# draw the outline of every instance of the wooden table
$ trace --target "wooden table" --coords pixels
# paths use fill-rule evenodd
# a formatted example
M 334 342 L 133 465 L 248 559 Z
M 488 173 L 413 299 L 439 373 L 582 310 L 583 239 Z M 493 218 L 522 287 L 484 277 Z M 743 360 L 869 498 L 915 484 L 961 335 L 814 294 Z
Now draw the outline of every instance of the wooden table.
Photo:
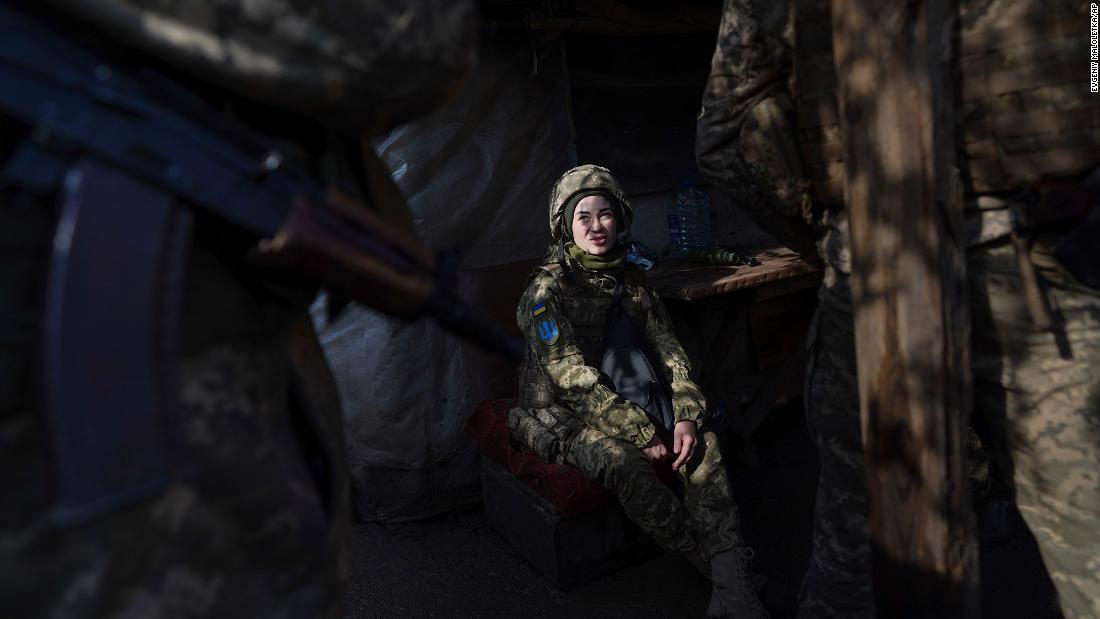
M 671 260 L 660 263 L 648 273 L 651 283 L 663 298 L 672 318 L 677 335 L 692 361 L 693 377 L 706 394 L 711 408 L 723 403 L 732 427 L 743 440 L 749 438 L 773 408 L 799 397 L 806 360 L 804 341 L 816 299 L 815 291 L 822 277 L 820 268 L 804 261 L 790 249 L 774 247 L 749 251 L 762 263 L 755 266 L 719 266 Z
M 651 282 L 662 297 L 692 301 L 743 290 L 756 288 L 756 299 L 772 297 L 802 289 L 817 286 L 821 279 L 821 269 L 805 261 L 794 252 L 783 246 L 749 251 L 761 264 L 754 266 L 717 266 L 674 260 L 658 263 L 648 274 Z

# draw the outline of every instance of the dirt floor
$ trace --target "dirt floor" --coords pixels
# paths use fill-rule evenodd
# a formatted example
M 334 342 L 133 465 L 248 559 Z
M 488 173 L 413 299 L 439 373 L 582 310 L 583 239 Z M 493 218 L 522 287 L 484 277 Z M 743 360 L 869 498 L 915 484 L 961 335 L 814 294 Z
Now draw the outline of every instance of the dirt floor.
M 678 557 L 662 554 L 565 593 L 555 590 L 492 530 L 479 507 L 430 520 L 398 524 L 360 524 L 355 527 L 350 568 L 348 619 L 458 617 L 596 617 L 600 618 L 701 617 L 709 597 L 709 585 Z M 731 483 L 742 510 L 744 534 L 755 551 L 754 569 L 769 578 L 762 594 L 775 619 L 794 617 L 799 584 L 809 554 L 810 530 L 817 463 L 798 405 L 777 410 L 760 429 L 750 446 L 727 446 Z M 1052 586 L 1044 571 L 1032 538 L 1024 526 L 1016 526 L 982 546 L 983 616 L 993 619 L 1058 619 Z M 1016 523 L 1014 513 L 999 522 Z
M 441 519 L 404 525 L 367 525 L 358 527 L 353 545 L 364 560 L 355 562 L 351 570 L 352 583 L 348 618 L 458 617 L 519 617 L 530 619 L 545 617 L 653 617 L 702 616 L 710 587 L 685 563 L 669 555 L 659 556 L 567 593 L 555 591 L 493 532 L 480 511 L 470 511 Z

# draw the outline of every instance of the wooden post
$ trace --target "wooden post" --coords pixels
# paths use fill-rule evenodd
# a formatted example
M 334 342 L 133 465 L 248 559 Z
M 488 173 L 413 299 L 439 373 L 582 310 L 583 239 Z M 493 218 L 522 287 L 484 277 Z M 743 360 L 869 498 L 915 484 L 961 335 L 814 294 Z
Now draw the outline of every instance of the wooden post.
M 950 61 L 954 10 L 947 0 L 884 2 L 877 0 L 831 0 L 831 17 L 845 155 L 846 197 L 850 222 L 858 377 L 869 506 L 875 596 L 879 617 L 977 617 L 980 607 L 976 548 L 966 473 L 965 430 L 969 406 L 969 317 L 965 294 L 965 242 L 961 235 L 961 198 L 955 169 Z

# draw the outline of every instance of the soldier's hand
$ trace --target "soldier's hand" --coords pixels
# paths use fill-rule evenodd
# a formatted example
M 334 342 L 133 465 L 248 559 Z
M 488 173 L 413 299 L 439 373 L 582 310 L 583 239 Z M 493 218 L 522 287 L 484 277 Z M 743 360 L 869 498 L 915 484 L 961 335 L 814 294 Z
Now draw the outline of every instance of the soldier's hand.
M 673 436 L 673 452 L 678 456 L 672 465 L 672 469 L 676 470 L 690 459 L 694 451 L 697 441 L 696 426 L 694 422 L 685 420 L 676 423 L 674 427 Z
M 665 445 L 657 435 L 654 435 L 647 445 L 641 450 L 648 461 L 655 462 L 668 458 L 668 451 Z

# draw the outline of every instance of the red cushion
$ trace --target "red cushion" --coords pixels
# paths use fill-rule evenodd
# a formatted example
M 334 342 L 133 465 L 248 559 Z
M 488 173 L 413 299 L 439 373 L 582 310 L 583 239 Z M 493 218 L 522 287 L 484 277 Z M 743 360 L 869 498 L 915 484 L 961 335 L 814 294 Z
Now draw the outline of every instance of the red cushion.
M 513 448 L 507 424 L 508 411 L 516 404 L 513 400 L 489 400 L 481 403 L 475 412 L 466 422 L 465 429 L 479 445 L 483 455 L 505 466 L 511 473 L 524 481 L 552 503 L 559 513 L 568 516 L 584 513 L 607 505 L 615 500 L 614 495 L 599 484 L 585 478 L 579 469 L 572 465 L 548 463 L 531 453 L 517 451 Z M 667 462 L 657 467 L 658 476 L 667 484 L 673 483 L 676 477 Z
M 507 423 L 508 412 L 515 404 L 514 400 L 491 400 L 482 402 L 466 423 L 465 428 L 473 437 L 480 447 L 483 455 L 501 463 L 513 474 L 549 500 L 560 513 L 567 516 L 584 513 L 609 504 L 615 500 L 614 495 L 600 485 L 585 478 L 581 471 L 572 465 L 548 463 L 531 453 L 516 451 L 512 446 Z
M 510 435 L 507 425 L 507 413 L 514 404 L 514 400 L 488 400 L 480 403 L 474 413 L 465 423 L 465 429 L 474 439 L 478 444 L 483 455 L 503 465 L 507 466 L 514 452 L 510 442 Z

